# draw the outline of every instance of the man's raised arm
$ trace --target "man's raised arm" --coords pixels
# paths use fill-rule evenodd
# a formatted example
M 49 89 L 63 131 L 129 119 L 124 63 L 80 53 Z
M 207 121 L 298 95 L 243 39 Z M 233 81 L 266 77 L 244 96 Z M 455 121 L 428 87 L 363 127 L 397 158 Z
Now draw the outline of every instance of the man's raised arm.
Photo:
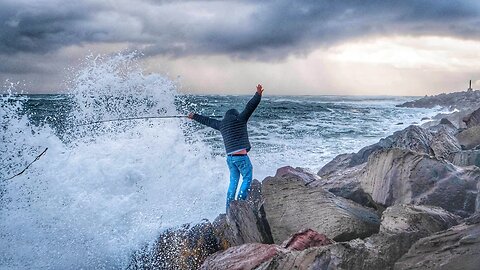
M 261 100 L 261 96 L 262 96 L 264 90 L 262 86 L 263 85 L 258 84 L 256 88 L 257 88 L 257 90 L 255 94 L 246 105 L 245 109 L 240 113 L 239 118 L 244 120 L 247 121 L 253 113 L 259 104 Z
M 197 114 L 193 113 L 189 113 L 188 116 L 188 118 L 192 119 L 200 123 L 215 129 L 218 130 L 220 129 L 220 125 L 221 121 L 204 116 Z

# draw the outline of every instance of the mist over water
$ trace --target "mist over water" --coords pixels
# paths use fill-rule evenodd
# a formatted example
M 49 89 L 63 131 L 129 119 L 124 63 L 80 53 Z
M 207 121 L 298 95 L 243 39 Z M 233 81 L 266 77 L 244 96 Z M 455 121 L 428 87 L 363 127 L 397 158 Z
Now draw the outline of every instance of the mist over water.
M 68 95 L 23 96 L 7 95 L 1 96 L 0 111 L 2 126 L 0 189 L 0 268 L 47 269 L 116 269 L 125 267 L 132 251 L 153 240 L 164 229 L 191 222 L 196 223 L 205 218 L 212 220 L 223 211 L 228 183 L 228 172 L 220 133 L 185 119 L 160 119 L 109 122 L 90 125 L 79 125 L 100 120 L 143 116 L 184 114 L 188 111 L 194 111 L 207 115 L 221 115 L 231 108 L 242 110 L 250 96 L 186 96 L 177 94 L 175 83 L 157 74 L 144 75 L 134 55 L 117 55 L 109 57 L 89 57 L 68 83 Z M 423 117 L 437 114 L 436 110 L 397 108 L 393 105 L 412 99 L 399 97 L 270 97 L 267 89 L 260 105 L 250 120 L 249 126 L 252 149 L 250 155 L 254 168 L 254 177 L 260 180 L 269 175 L 273 175 L 278 167 L 289 165 L 306 167 L 314 172 L 338 154 L 355 151 L 415 122 Z M 47 152 L 35 162 L 22 174 L 9 180 L 4 180 L 20 172 L 46 148 Z

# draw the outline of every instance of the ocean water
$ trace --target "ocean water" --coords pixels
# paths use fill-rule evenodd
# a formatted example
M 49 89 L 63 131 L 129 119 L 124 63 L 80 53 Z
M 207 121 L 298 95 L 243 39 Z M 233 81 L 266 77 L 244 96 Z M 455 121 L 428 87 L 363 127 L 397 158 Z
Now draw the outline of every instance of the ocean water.
M 157 119 L 109 122 L 89 125 L 80 125 L 98 120 L 157 115 L 184 115 L 191 110 L 206 115 L 222 115 L 230 108 L 241 110 L 251 96 L 213 95 L 183 95 L 177 92 L 175 83 L 158 74 L 145 75 L 134 57 L 127 55 L 118 56 L 89 58 L 68 82 L 67 93 L 55 95 L 16 95 L 11 92 L 20 91 L 13 86 L 8 87 L 0 102 L 0 112 L 2 127 L 0 150 L 0 269 L 121 269 L 125 266 L 133 250 L 153 240 L 162 230 L 183 224 L 199 222 L 204 218 L 212 220 L 223 211 L 228 181 L 228 172 L 220 133 L 187 119 Z M 395 105 L 415 98 L 408 97 L 283 96 L 271 96 L 267 85 L 262 102 L 250 120 L 249 127 L 252 148 L 250 155 L 254 168 L 254 177 L 260 180 L 275 173 L 276 169 L 286 165 L 303 167 L 315 172 L 338 154 L 355 151 L 411 124 L 420 124 L 420 118 L 436 115 L 440 109 L 426 109 L 396 108 Z M 20 172 L 48 147 L 46 152 L 20 175 L 10 178 Z

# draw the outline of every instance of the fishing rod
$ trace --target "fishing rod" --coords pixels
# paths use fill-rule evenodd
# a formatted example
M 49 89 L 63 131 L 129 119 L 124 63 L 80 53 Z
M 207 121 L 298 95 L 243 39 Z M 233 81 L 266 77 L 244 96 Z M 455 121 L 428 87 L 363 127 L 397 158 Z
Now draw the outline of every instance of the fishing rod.
M 169 116 L 154 116 L 134 117 L 125 118 L 113 119 L 102 120 L 91 122 L 75 125 L 78 126 L 82 126 L 95 124 L 108 122 L 121 121 L 137 120 L 146 119 L 167 119 L 184 118 L 188 118 L 188 116 L 186 115 L 171 115 Z M 214 118 L 220 118 L 223 116 L 209 116 L 207 117 Z

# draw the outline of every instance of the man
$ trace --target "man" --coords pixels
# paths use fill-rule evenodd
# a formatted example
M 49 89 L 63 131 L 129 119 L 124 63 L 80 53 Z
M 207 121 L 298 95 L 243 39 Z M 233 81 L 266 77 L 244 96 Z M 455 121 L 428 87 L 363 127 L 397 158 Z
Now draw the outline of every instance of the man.
M 193 113 L 188 113 L 188 118 L 192 119 L 200 123 L 220 131 L 223 139 L 227 155 L 227 163 L 230 173 L 230 182 L 227 194 L 226 206 L 227 212 L 231 201 L 234 200 L 240 176 L 241 174 L 243 179 L 238 195 L 237 199 L 244 200 L 247 198 L 252 179 L 252 164 L 247 154 L 251 148 L 248 136 L 247 125 L 248 120 L 260 102 L 264 89 L 259 83 L 255 94 L 246 105 L 245 109 L 240 113 L 235 109 L 228 110 L 221 121 Z

